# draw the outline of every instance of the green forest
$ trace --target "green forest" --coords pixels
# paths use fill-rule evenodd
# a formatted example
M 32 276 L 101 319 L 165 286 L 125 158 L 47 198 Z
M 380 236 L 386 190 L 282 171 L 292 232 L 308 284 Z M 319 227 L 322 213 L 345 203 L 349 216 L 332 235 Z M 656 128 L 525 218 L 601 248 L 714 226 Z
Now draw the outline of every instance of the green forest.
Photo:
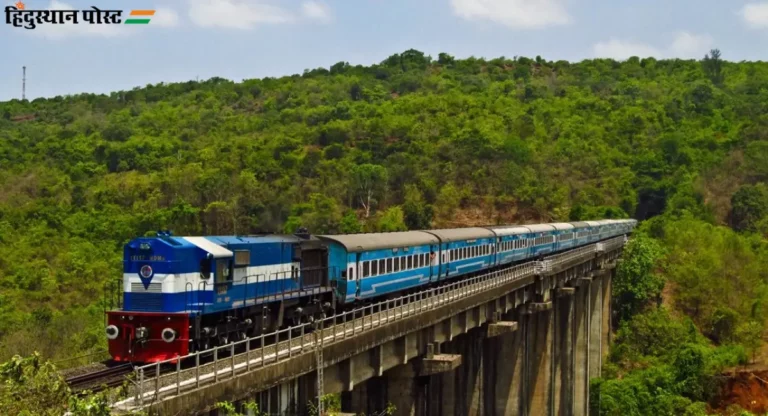
M 593 381 L 592 406 L 601 415 L 704 415 L 716 394 L 721 370 L 759 359 L 768 305 L 768 126 L 768 62 L 729 62 L 716 50 L 699 60 L 600 59 L 571 62 L 532 58 L 457 59 L 443 52 L 436 58 L 409 49 L 368 67 L 342 62 L 291 76 L 234 82 L 223 78 L 148 86 L 104 95 L 92 94 L 0 102 L 0 361 L 27 354 L 32 344 L 43 359 L 67 367 L 67 358 L 104 351 L 104 289 L 122 277 L 122 245 L 133 238 L 167 228 L 177 235 L 245 234 L 263 231 L 292 233 L 302 225 L 315 234 L 634 217 L 642 222 L 625 253 L 613 291 L 617 334 L 602 378 Z M 18 359 L 7 362 L 0 378 L 9 383 L 22 373 Z

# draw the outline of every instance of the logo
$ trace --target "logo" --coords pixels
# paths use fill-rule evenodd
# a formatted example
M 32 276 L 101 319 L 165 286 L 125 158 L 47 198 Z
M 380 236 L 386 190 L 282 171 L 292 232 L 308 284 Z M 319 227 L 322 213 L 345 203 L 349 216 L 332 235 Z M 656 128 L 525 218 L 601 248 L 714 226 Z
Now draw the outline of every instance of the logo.
M 30 30 L 35 28 L 39 25 L 50 24 L 148 24 L 156 10 L 131 10 L 128 17 L 124 22 L 121 16 L 123 12 L 122 10 L 102 10 L 92 5 L 90 10 L 29 10 L 23 2 L 19 1 L 12 6 L 5 6 L 5 23 L 18 27 L 23 27 Z
M 148 288 L 153 276 L 153 270 L 151 266 L 149 265 L 144 265 L 140 268 L 139 275 L 139 276 L 145 289 L 149 289 Z
M 147 265 L 145 265 L 141 267 L 140 272 L 141 277 L 147 279 L 151 278 L 153 274 L 153 270 L 151 266 Z

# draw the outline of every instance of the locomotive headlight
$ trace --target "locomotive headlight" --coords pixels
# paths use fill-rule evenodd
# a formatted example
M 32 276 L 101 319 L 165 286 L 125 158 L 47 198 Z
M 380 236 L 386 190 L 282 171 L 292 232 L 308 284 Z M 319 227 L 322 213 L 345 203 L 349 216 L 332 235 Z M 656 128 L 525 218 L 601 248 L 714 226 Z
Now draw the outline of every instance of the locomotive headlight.
M 165 342 L 169 343 L 173 342 L 176 338 L 178 333 L 174 330 L 170 328 L 164 328 L 162 332 L 162 337 Z
M 148 328 L 144 327 L 137 327 L 135 331 L 136 339 L 138 340 L 147 339 L 149 336 L 149 332 Z
M 114 340 L 118 337 L 119 333 L 119 332 L 118 328 L 114 325 L 108 325 L 106 329 L 106 335 L 109 340 Z

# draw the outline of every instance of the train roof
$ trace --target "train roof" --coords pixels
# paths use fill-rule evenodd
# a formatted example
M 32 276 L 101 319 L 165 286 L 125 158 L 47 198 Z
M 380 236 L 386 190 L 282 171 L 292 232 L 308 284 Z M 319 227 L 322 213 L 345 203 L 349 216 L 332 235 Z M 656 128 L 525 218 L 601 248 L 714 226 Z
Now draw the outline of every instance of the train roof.
M 531 232 L 530 229 L 524 226 L 495 226 L 487 228 L 491 229 L 497 236 L 505 236 L 521 234 L 527 234 Z
M 233 252 L 225 248 L 213 241 L 207 237 L 182 237 L 180 238 L 190 243 L 211 254 L 214 258 L 229 257 L 233 256 Z
M 466 240 L 480 238 L 492 238 L 496 236 L 494 232 L 486 228 L 474 227 L 470 227 L 466 228 L 445 229 L 431 230 L 424 230 L 424 232 L 432 234 L 440 238 L 443 243 L 454 241 Z
M 575 221 L 577 222 L 573 222 L 569 223 L 571 224 L 576 228 L 587 227 L 591 225 L 588 222 L 584 221 Z
M 356 234 L 334 235 L 322 235 L 316 236 L 322 239 L 335 242 L 345 247 L 347 251 L 352 253 L 357 252 L 367 251 L 400 247 L 411 247 L 415 246 L 436 244 L 439 242 L 436 237 L 426 232 L 416 231 L 406 231 L 404 232 L 376 233 Z
M 550 224 L 531 224 L 529 225 L 525 225 L 525 227 L 529 229 L 532 232 L 536 232 L 553 231 L 555 228 Z
M 562 230 L 573 229 L 574 227 L 572 224 L 568 223 L 550 223 L 546 225 L 549 225 L 553 227 L 558 230 Z
M 277 243 L 296 243 L 302 240 L 300 238 L 292 235 L 287 235 L 270 234 L 266 235 L 233 236 L 212 236 L 204 237 L 221 245 L 231 245 L 254 244 Z

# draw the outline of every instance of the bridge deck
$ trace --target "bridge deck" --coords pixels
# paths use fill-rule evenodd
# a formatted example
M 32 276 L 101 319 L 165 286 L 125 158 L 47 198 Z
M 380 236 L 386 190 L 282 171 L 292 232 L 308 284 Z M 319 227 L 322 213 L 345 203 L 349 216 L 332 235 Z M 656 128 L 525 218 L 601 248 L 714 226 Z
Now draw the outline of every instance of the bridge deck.
M 269 387 L 288 377 L 300 375 L 270 371 L 274 364 L 293 360 L 297 362 L 295 367 L 299 373 L 306 373 L 315 369 L 314 353 L 318 346 L 329 359 L 324 364 L 324 368 L 340 361 L 329 349 L 336 350 L 340 343 L 358 338 L 362 335 L 397 323 L 401 324 L 428 311 L 447 308 L 454 309 L 465 301 L 484 293 L 495 296 L 502 296 L 501 289 L 506 293 L 513 283 L 530 284 L 534 276 L 552 274 L 593 258 L 596 253 L 613 250 L 623 245 L 626 239 L 621 236 L 548 257 L 543 262 L 531 262 L 452 283 L 447 285 L 376 304 L 327 318 L 315 324 L 314 328 L 321 327 L 313 331 L 313 325 L 309 324 L 253 338 L 184 357 L 176 365 L 176 371 L 145 380 L 142 371 L 150 372 L 161 363 L 137 368 L 137 376 L 128 398 L 113 404 L 114 410 L 134 410 L 151 406 L 164 399 L 200 389 L 225 380 L 231 380 L 253 372 L 264 372 L 262 385 Z M 231 353 L 239 347 L 248 349 L 242 353 L 221 358 L 220 353 Z M 203 363 L 200 358 L 206 354 L 214 354 L 214 362 Z M 361 342 L 379 344 L 384 343 L 386 339 L 371 340 L 367 335 Z M 186 363 L 191 360 L 195 365 L 191 368 L 182 369 L 181 361 Z M 417 324 L 412 330 L 419 329 Z

